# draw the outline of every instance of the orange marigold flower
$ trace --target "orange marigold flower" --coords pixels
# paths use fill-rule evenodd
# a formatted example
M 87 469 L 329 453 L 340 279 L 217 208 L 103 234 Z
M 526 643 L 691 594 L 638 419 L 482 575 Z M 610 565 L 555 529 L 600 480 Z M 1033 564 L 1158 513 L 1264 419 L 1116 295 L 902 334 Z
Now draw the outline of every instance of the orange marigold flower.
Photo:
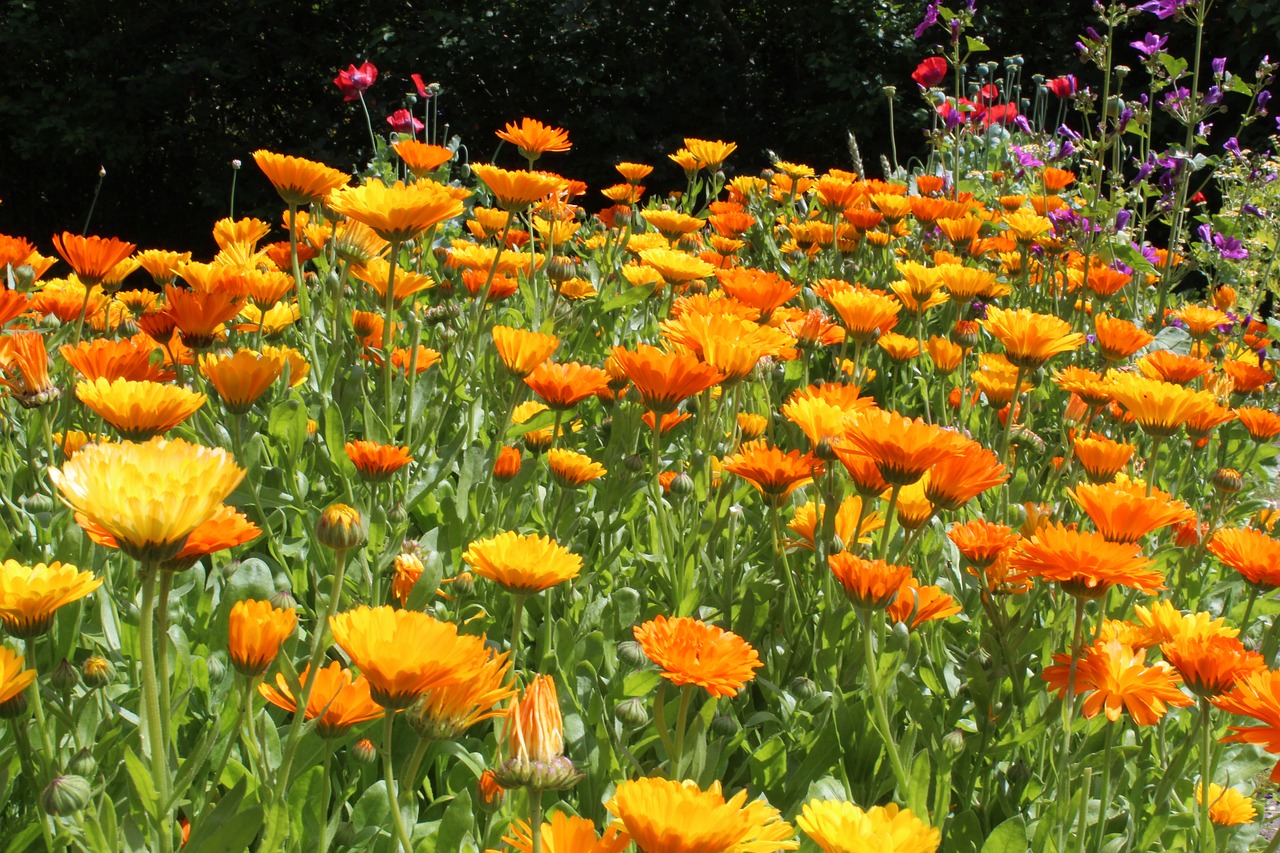
M 607 472 L 603 465 L 593 460 L 585 454 L 563 448 L 555 448 L 548 451 L 547 458 L 549 467 L 556 481 L 566 488 L 577 487 L 604 476 Z
M 472 164 L 471 168 L 474 173 L 491 191 L 498 206 L 509 212 L 520 211 L 560 190 L 564 185 L 564 179 L 559 176 L 547 173 L 521 170 L 512 171 L 486 164 Z
M 132 440 L 144 440 L 167 432 L 183 422 L 204 404 L 206 396 L 183 387 L 148 381 L 136 382 L 124 379 L 110 381 L 100 378 L 94 381 L 77 383 L 76 396 L 125 438 Z
M 716 275 L 722 289 L 731 296 L 742 302 L 758 309 L 765 318 L 773 311 L 801 292 L 800 288 L 775 273 L 744 267 L 718 271 Z
M 976 444 L 956 433 L 926 422 L 922 419 L 913 419 L 891 412 L 877 409 L 862 412 L 846 425 L 845 438 L 853 448 L 871 457 L 884 481 L 890 485 L 903 486 L 918 481 L 929 468 L 947 458 L 969 452 Z
M 496 654 L 490 650 L 488 656 L 468 680 L 451 685 L 427 690 L 406 713 L 407 720 L 420 737 L 431 740 L 453 740 L 459 738 L 473 725 L 486 719 L 505 716 L 508 709 L 496 707 L 515 695 L 515 689 L 506 684 L 511 667 L 507 653 Z
M 363 440 L 348 441 L 345 446 L 346 453 L 362 477 L 371 482 L 382 482 L 389 479 L 391 475 L 414 460 L 407 448 L 391 445 L 385 445 Z
M 495 536 L 470 543 L 462 558 L 479 575 L 494 581 L 509 592 L 519 595 L 535 594 L 580 575 L 583 560 L 548 537 L 532 534 L 523 535 L 512 531 L 506 531 Z
M 1083 717 L 1090 719 L 1102 711 L 1110 722 L 1116 722 L 1126 710 L 1137 726 L 1154 725 L 1167 713 L 1169 707 L 1184 707 L 1192 704 L 1192 700 L 1179 690 L 1177 675 L 1167 663 L 1161 662 L 1148 666 L 1145 661 L 1145 651 L 1135 651 L 1116 640 L 1098 642 L 1084 652 L 1076 664 L 1074 691 L 1076 695 L 1088 693 L 1082 709 Z M 1057 665 L 1046 668 L 1042 676 L 1051 690 L 1063 697 L 1067 692 L 1071 655 L 1058 654 L 1053 657 Z
M 29 294 L 25 292 L 5 289 L 0 289 L 0 327 L 20 316 L 30 308 L 31 299 Z
M 54 246 L 59 255 L 71 266 L 80 282 L 86 287 L 91 289 L 107 278 L 113 268 L 136 250 L 136 245 L 118 239 L 76 235 L 69 231 L 53 237 Z
M 517 147 L 522 157 L 531 161 L 538 159 L 542 153 L 561 153 L 569 150 L 572 146 L 566 130 L 545 125 L 534 118 L 524 117 L 519 124 L 507 123 L 504 130 L 495 133 L 499 138 Z
M 771 504 L 779 506 L 794 489 L 812 482 L 813 476 L 823 470 L 823 463 L 810 453 L 802 454 L 798 451 L 783 452 L 780 448 L 769 446 L 763 439 L 741 445 L 737 453 L 723 458 L 723 469 L 744 478 Z
M 889 853 L 935 853 L 941 842 L 941 831 L 927 824 L 910 810 L 900 808 L 893 803 L 864 810 L 850 802 L 837 800 L 821 801 L 815 798 L 805 804 L 796 820 L 797 824 L 824 853 L 869 853 L 874 850 Z
M 1245 428 L 1252 440 L 1260 443 L 1267 442 L 1280 434 L 1280 415 L 1267 409 L 1252 407 L 1241 407 L 1234 410 L 1235 417 Z
M 719 370 L 691 356 L 679 353 L 665 353 L 653 346 L 641 344 L 633 351 L 618 346 L 612 350 L 611 359 L 635 386 L 646 408 L 663 415 L 675 410 L 681 401 L 722 381 L 724 376 Z
M 390 186 L 375 180 L 356 187 L 342 187 L 329 194 L 325 203 L 336 212 L 366 225 L 382 238 L 392 243 L 402 243 L 439 224 L 462 214 L 464 205 L 448 188 L 429 180 L 420 180 L 408 185 L 398 182 Z
M 174 373 L 152 362 L 152 355 L 158 348 L 153 340 L 145 335 L 137 335 L 131 338 L 119 340 L 98 339 L 80 342 L 77 346 L 63 345 L 60 349 L 61 355 L 83 378 L 90 381 L 100 378 L 163 382 L 172 381 Z
M 1130 321 L 1099 314 L 1094 319 L 1097 343 L 1104 358 L 1112 362 L 1122 361 L 1149 344 L 1154 340 L 1154 336 L 1136 326 Z
M 544 361 L 522 379 L 551 409 L 567 410 L 583 400 L 596 394 L 608 387 L 609 377 L 607 372 L 599 368 L 575 362 L 558 363 Z
M 950 595 L 937 586 L 929 585 L 922 586 L 914 577 L 909 577 L 899 590 L 897 598 L 886 608 L 886 615 L 891 622 L 901 622 L 913 630 L 928 621 L 942 619 L 960 612 L 962 608 Z
M 399 140 L 392 146 L 395 152 L 416 177 L 423 178 L 435 171 L 454 156 L 454 152 L 450 149 L 442 146 L 429 144 L 413 139 Z
M 1230 726 L 1233 734 L 1223 738 L 1223 742 L 1248 743 L 1260 746 L 1272 754 L 1280 753 L 1280 671 L 1267 670 L 1248 675 L 1238 681 L 1233 689 L 1228 693 L 1210 698 L 1210 702 L 1220 709 L 1230 713 L 1253 718 L 1263 724 L 1259 726 Z M 1272 782 L 1280 782 L 1280 763 L 1276 764 L 1269 775 Z
M 229 617 L 228 642 L 229 655 L 237 671 L 246 676 L 255 677 L 265 672 L 277 655 L 281 645 L 294 631 L 297 625 L 296 610 L 275 608 L 269 601 L 241 600 L 234 604 Z
M 1154 562 L 1143 557 L 1139 546 L 1129 543 L 1109 542 L 1100 534 L 1075 531 L 1059 523 L 1044 526 L 1019 544 L 1010 555 L 1010 567 L 1043 579 L 1060 583 L 1065 591 L 1080 598 L 1096 598 L 1101 596 L 1114 584 L 1131 587 L 1150 593 L 1164 588 L 1162 572 L 1151 568 Z
M 1194 304 L 1188 304 L 1170 313 L 1185 325 L 1193 338 L 1201 339 L 1207 337 L 1216 331 L 1217 327 L 1230 322 L 1229 315 L 1215 308 Z
M 983 492 L 1007 482 L 1009 478 L 1009 472 L 992 450 L 981 448 L 974 452 L 946 458 L 934 465 L 929 471 L 928 482 L 924 489 L 924 495 L 941 509 L 956 511 Z
M 781 814 L 760 798 L 748 802 L 745 789 L 726 801 L 718 780 L 704 792 L 692 781 L 681 782 L 657 777 L 620 782 L 606 807 L 625 828 L 641 853 L 666 853 L 671 850 L 686 853 L 759 853 L 798 849 L 793 827 L 781 818 Z
M 1117 442 L 1104 436 L 1092 435 L 1088 437 L 1077 437 L 1073 444 L 1075 457 L 1081 465 L 1091 483 L 1103 483 L 1112 481 L 1117 474 L 1127 466 L 1135 451 L 1135 447 L 1130 444 Z
M 1206 697 L 1216 696 L 1231 690 L 1239 680 L 1252 674 L 1266 671 L 1267 667 L 1264 657 L 1256 651 L 1246 650 L 1238 638 L 1206 633 L 1180 637 L 1164 643 L 1160 648 L 1166 660 L 1175 667 L 1190 690 L 1199 696 Z
M 830 555 L 828 562 L 833 573 L 842 586 L 846 596 L 853 605 L 863 610 L 883 610 L 894 602 L 903 586 L 911 575 L 911 567 L 892 565 L 883 560 L 866 560 L 846 551 Z
M 253 152 L 254 160 L 284 201 L 292 207 L 300 207 L 321 201 L 334 190 L 346 184 L 350 179 L 349 175 L 320 163 L 302 158 L 279 154 L 263 150 Z
M 641 249 L 639 256 L 643 264 L 657 271 L 668 286 L 707 278 L 715 272 L 715 267 L 700 259 L 684 252 L 660 247 Z
M 794 339 L 783 331 L 747 320 L 723 314 L 703 314 L 686 311 L 678 318 L 665 321 L 660 326 L 664 337 L 676 344 L 689 348 L 704 361 L 725 375 L 724 384 L 731 384 L 742 380 L 754 369 L 758 361 L 766 356 L 783 357 L 795 343 Z
M 522 458 L 519 449 L 511 446 L 502 446 L 494 462 L 493 474 L 496 479 L 504 481 L 512 479 L 519 474 L 522 464 Z
M 870 533 L 883 528 L 885 520 L 881 513 L 874 511 L 864 513 L 862 497 L 856 496 L 846 497 L 836 510 L 833 529 L 834 533 L 846 547 L 854 547 L 858 544 L 868 544 L 871 540 Z M 815 536 L 820 527 L 816 502 L 811 501 L 797 508 L 787 527 L 802 538 L 787 544 L 802 547 L 810 551 L 814 550 Z M 831 511 L 828 506 L 823 512 Z
M 1134 605 L 1137 628 L 1129 644 L 1146 648 L 1170 642 L 1211 636 L 1236 637 L 1239 633 L 1238 629 L 1226 626 L 1224 618 L 1214 618 L 1207 612 L 1185 614 L 1170 602 L 1157 600 L 1148 607 L 1141 605 Z
M 169 284 L 166 288 L 166 311 L 180 332 L 185 345 L 194 349 L 207 348 L 214 343 L 219 327 L 236 316 L 244 306 L 245 298 L 241 295 L 227 291 L 204 292 L 183 289 Z
M 1280 587 L 1280 542 L 1268 536 L 1263 532 L 1252 528 L 1228 528 L 1217 531 L 1209 542 L 1208 551 L 1228 566 L 1236 570 L 1250 583 L 1264 591 Z
M 1225 788 L 1211 781 L 1208 796 L 1210 821 L 1219 826 L 1232 826 L 1250 823 L 1257 819 L 1258 815 L 1254 800 L 1234 788 Z M 1204 804 L 1203 784 L 1197 784 L 1195 792 L 1197 804 Z
M 1206 360 L 1189 356 L 1178 355 L 1168 350 L 1156 350 L 1139 359 L 1136 364 L 1143 375 L 1150 379 L 1156 379 L 1180 385 L 1186 385 L 1208 372 L 1212 368 L 1212 364 Z
M 351 271 L 360 280 L 371 286 L 377 294 L 380 300 L 386 300 L 388 281 L 392 282 L 392 297 L 393 307 L 399 307 L 404 299 L 436 286 L 436 282 L 428 275 L 417 273 L 397 265 L 393 275 L 390 263 L 383 258 L 374 256 L 362 265 L 353 267 Z
M 684 147 L 696 160 L 699 168 L 704 168 L 714 172 L 719 169 L 725 159 L 737 149 L 737 144 L 732 142 L 726 142 L 719 140 L 711 141 L 692 138 L 684 138 Z
M 13 398 L 24 408 L 36 408 L 57 399 L 61 393 L 49 377 L 49 360 L 43 336 L 36 332 L 16 332 L 0 338 L 0 384 L 11 390 Z
M 1072 499 L 1085 511 L 1101 534 L 1110 542 L 1134 543 L 1156 530 L 1178 523 L 1195 519 L 1195 513 L 1183 502 L 1174 500 L 1167 494 L 1155 488 L 1149 494 L 1145 487 L 1134 481 L 1124 480 L 1106 484 L 1083 484 L 1067 490 Z
M 92 572 L 79 570 L 76 566 L 55 561 L 49 564 L 39 563 L 29 566 L 9 558 L 0 564 L 0 623 L 10 635 L 26 640 L 42 635 L 47 631 L 57 610 L 65 605 L 83 598 L 98 588 L 102 582 L 102 578 L 95 578 Z
M 26 711 L 26 699 L 21 695 L 36 678 L 37 674 L 34 669 L 23 670 L 24 658 L 6 645 L 0 645 L 0 718 L 11 718 Z
M 1021 539 L 1018 534 L 1007 526 L 980 519 L 974 519 L 963 524 L 955 525 L 948 531 L 947 536 L 967 560 L 976 567 L 984 568 L 994 563 L 999 556 L 1008 550 Z
M 1016 366 L 1026 370 L 1036 370 L 1055 355 L 1074 351 L 1085 343 L 1085 335 L 1072 331 L 1071 324 L 1053 315 L 1036 314 L 1027 309 L 1012 309 L 990 308 L 982 325 L 1004 345 L 1006 358 Z
M 703 688 L 714 697 L 733 697 L 754 677 L 754 670 L 763 666 L 755 649 L 738 635 L 688 617 L 668 618 L 660 615 L 634 628 L 634 635 L 647 657 L 661 669 L 663 676 L 676 686 L 695 685 Z
M 200 358 L 201 372 L 215 389 L 231 415 L 245 414 L 282 374 L 285 362 L 281 358 L 258 353 L 248 349 L 241 349 L 233 355 L 204 354 Z
M 199 560 L 211 554 L 249 542 L 261 534 L 261 530 L 243 514 L 233 507 L 224 504 L 218 507 L 210 518 L 191 532 L 181 550 L 174 557 L 159 562 L 159 568 L 165 571 L 184 571 L 190 568 Z M 117 539 L 105 528 L 80 512 L 75 513 L 76 522 L 84 529 L 87 536 L 98 545 L 115 549 L 120 548 Z
M 504 365 L 516 377 L 523 378 L 527 376 L 536 368 L 551 357 L 559 343 L 559 338 L 553 335 L 537 333 L 517 328 L 498 325 L 492 328 L 492 335 L 497 352 Z
M 616 824 L 605 828 L 603 835 L 597 836 L 594 822 L 589 819 L 573 816 L 556 811 L 549 822 L 544 822 L 539 829 L 541 837 L 541 849 L 553 853 L 621 853 L 630 843 L 630 836 Z M 516 820 L 510 834 L 501 839 L 519 853 L 533 853 L 532 828 L 524 820 Z
M 506 717 L 507 722 L 500 740 L 501 754 L 505 759 L 496 772 L 496 781 L 504 788 L 532 786 L 541 789 L 566 789 L 582 778 L 564 756 L 563 720 L 554 679 L 547 674 L 533 677 L 521 696 L 513 696 Z
M 318 719 L 315 731 L 320 737 L 330 739 L 344 736 L 352 726 L 383 717 L 384 709 L 371 698 L 369 682 L 363 675 L 355 675 L 336 660 L 317 671 L 307 706 L 304 711 L 304 720 Z M 283 674 L 277 674 L 274 687 L 264 683 L 258 684 L 258 691 L 268 702 L 291 713 L 297 713 L 297 702 Z M 299 684 L 306 685 L 310 676 L 310 666 L 299 672 Z
M 395 710 L 409 707 L 423 693 L 431 689 L 455 684 L 470 678 L 489 656 L 483 636 L 459 635 L 454 624 L 439 621 L 424 613 L 385 606 L 373 608 L 362 606 L 357 609 L 339 614 L 329 619 L 334 641 L 345 652 L 369 681 L 371 698 L 385 708 Z

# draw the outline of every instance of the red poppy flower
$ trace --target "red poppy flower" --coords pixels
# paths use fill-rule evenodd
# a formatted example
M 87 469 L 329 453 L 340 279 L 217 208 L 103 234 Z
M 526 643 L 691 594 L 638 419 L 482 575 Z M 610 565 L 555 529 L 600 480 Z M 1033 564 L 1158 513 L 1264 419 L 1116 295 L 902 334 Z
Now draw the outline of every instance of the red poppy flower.
M 415 118 L 409 110 L 403 108 L 395 111 L 392 115 L 388 116 L 386 120 L 393 130 L 400 133 L 413 135 L 424 130 L 425 126 L 422 122 Z
M 921 62 L 911 76 L 922 88 L 930 88 L 939 84 L 944 78 L 948 69 L 948 64 L 946 58 L 939 56 L 933 56 L 925 59 Z
M 344 101 L 351 101 L 355 100 L 376 81 L 378 72 L 375 66 L 370 62 L 366 61 L 358 67 L 353 64 L 346 70 L 338 73 L 333 82 L 343 93 Z
M 1055 78 L 1046 82 L 1046 86 L 1057 98 L 1065 98 L 1076 93 L 1078 86 L 1077 80 L 1074 75 L 1066 75 L 1061 77 Z

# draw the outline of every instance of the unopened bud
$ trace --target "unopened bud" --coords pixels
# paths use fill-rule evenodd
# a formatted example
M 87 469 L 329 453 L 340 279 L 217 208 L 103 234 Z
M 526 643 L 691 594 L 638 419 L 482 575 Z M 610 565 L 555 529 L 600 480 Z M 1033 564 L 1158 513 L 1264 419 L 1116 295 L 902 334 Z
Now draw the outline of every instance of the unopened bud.
M 679 472 L 672 480 L 669 487 L 670 494 L 680 497 L 687 496 L 693 493 L 695 486 L 693 479 L 687 472 Z
M 321 544 L 332 549 L 345 551 L 357 548 L 365 543 L 367 536 L 367 530 L 359 510 L 343 504 L 332 504 L 323 511 L 316 528 L 316 535 Z
M 73 775 L 88 778 L 94 776 L 97 770 L 97 763 L 92 751 L 87 748 L 83 748 L 72 757 L 68 765 L 68 770 Z
M 114 677 L 114 666 L 104 657 L 95 655 L 85 660 L 81 667 L 81 675 L 87 687 L 93 689 L 101 688 L 110 684 Z
M 74 775 L 56 777 L 49 783 L 41 794 L 40 801 L 42 809 L 48 814 L 55 816 L 71 815 L 87 806 L 92 796 L 92 790 L 88 781 L 82 777 Z
M 355 761 L 361 764 L 371 764 L 375 762 L 378 756 L 377 749 L 373 742 L 367 738 L 362 738 L 352 745 L 351 750 L 351 754 Z
M 1212 476 L 1211 481 L 1214 488 L 1225 494 L 1233 494 L 1239 492 L 1243 486 L 1243 480 L 1239 472 L 1230 468 L 1218 468 Z
M 453 592 L 459 595 L 468 595 L 473 592 L 475 583 L 473 574 L 468 571 L 463 571 L 453 578 L 452 585 Z
M 792 680 L 789 686 L 789 691 L 798 701 L 805 702 L 817 696 L 819 692 L 818 686 L 813 680 L 803 676 L 799 676 Z
M 72 690 L 79 682 L 79 674 L 77 669 L 64 657 L 61 662 L 55 667 L 50 676 L 50 682 L 55 689 L 64 692 Z
M 273 608 L 284 610 L 296 609 L 298 604 L 296 599 L 289 590 L 284 589 L 276 591 L 268 599 Z
M 648 723 L 649 715 L 643 701 L 638 697 L 632 697 L 615 706 L 614 715 L 626 728 L 635 729 L 642 727 Z
M 738 733 L 741 727 L 735 716 L 728 714 L 718 714 L 712 718 L 710 725 L 710 731 L 714 734 L 721 737 L 731 737 Z
M 643 455 L 639 454 L 630 454 L 624 458 L 624 466 L 630 471 L 637 473 L 643 471 L 646 465 L 646 461 Z
M 618 643 L 616 651 L 619 662 L 625 666 L 635 670 L 649 665 L 649 660 L 640 643 L 633 640 L 628 640 Z
M 953 761 L 961 756 L 964 752 L 966 748 L 965 736 L 963 731 L 956 729 L 947 734 L 943 739 L 943 753 L 946 758 Z

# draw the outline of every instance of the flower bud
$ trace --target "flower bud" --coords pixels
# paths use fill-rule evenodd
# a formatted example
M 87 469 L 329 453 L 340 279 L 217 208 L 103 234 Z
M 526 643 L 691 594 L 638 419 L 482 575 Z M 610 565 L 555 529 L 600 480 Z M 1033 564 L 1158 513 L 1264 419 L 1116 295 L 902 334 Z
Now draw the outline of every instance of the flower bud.
M 288 589 L 283 589 L 277 591 L 270 596 L 268 600 L 272 607 L 281 610 L 297 609 L 298 604 L 297 600 Z
M 354 760 L 361 764 L 372 764 L 376 761 L 378 756 L 377 749 L 373 742 L 367 738 L 362 738 L 352 745 L 351 750 L 351 754 Z
M 345 551 L 360 547 L 367 539 L 367 530 L 359 510 L 343 504 L 332 504 L 323 511 L 316 528 L 317 539 L 321 544 L 334 550 Z
M 87 807 L 92 795 L 92 789 L 87 780 L 80 776 L 68 775 L 55 778 L 46 786 L 40 797 L 41 807 L 46 813 L 55 816 L 63 816 L 72 814 Z
M 105 657 L 95 655 L 85 660 L 81 666 L 81 675 L 86 686 L 91 689 L 103 688 L 112 682 L 115 674 L 114 667 Z
M 206 658 L 206 665 L 209 677 L 211 683 L 219 683 L 225 679 L 227 672 L 227 662 L 225 656 L 220 653 L 217 653 Z
M 715 735 L 721 737 L 731 737 L 739 732 L 741 727 L 736 717 L 731 714 L 717 714 L 712 719 L 709 727 L 711 732 Z
M 616 651 L 619 662 L 624 666 L 633 669 L 643 668 L 649 664 L 649 660 L 640 643 L 633 640 L 628 640 L 618 643 Z
M 624 466 L 630 471 L 637 473 L 643 471 L 646 466 L 646 461 L 642 454 L 630 454 L 624 458 Z
M 617 720 L 622 723 L 624 727 L 631 729 L 637 729 L 646 725 L 649 720 L 649 715 L 643 701 L 638 697 L 632 697 L 615 706 L 614 713 Z
M 694 492 L 695 486 L 693 479 L 687 472 L 679 472 L 672 480 L 669 487 L 670 494 L 679 497 L 688 496 Z
M 504 446 L 499 452 L 494 464 L 493 473 L 495 479 L 505 482 L 511 480 L 520 473 L 522 462 L 522 456 L 519 449 L 511 446 Z
M 13 273 L 16 289 L 21 290 L 27 290 L 31 288 L 35 281 L 35 272 L 33 267 L 28 264 L 23 264 L 13 268 Z
M 1243 486 L 1243 480 L 1239 472 L 1230 468 L 1218 468 L 1211 477 L 1211 482 L 1215 489 L 1225 494 L 1233 494 L 1239 492 Z
M 97 768 L 96 760 L 91 750 L 87 748 L 83 748 L 72 757 L 68 765 L 68 770 L 73 775 L 89 778 L 95 775 Z
M 55 667 L 50 676 L 50 682 L 55 689 L 66 693 L 71 690 L 79 683 L 79 675 L 76 668 L 64 657 L 61 662 Z
M 963 731 L 956 729 L 947 734 L 943 739 L 943 754 L 948 760 L 953 762 L 965 752 L 966 746 L 965 736 Z
M 403 501 L 396 501 L 387 513 L 387 521 L 392 524 L 397 526 L 404 523 L 408 520 L 407 510 Z
M 481 807 L 489 812 L 497 811 L 501 806 L 504 798 L 505 790 L 497 781 L 493 770 L 487 768 L 481 775 L 477 785 Z
M 475 585 L 474 576 L 470 571 L 462 571 L 452 579 L 452 591 L 458 595 L 468 595 L 472 593 Z
M 26 511 L 31 514 L 46 513 L 50 513 L 55 509 L 56 505 L 52 497 L 38 492 L 31 495 L 20 497 L 19 502 Z
M 820 691 L 817 684 L 812 680 L 803 676 L 798 676 L 791 681 L 788 690 L 798 701 L 803 702 L 807 701 L 817 696 Z
M 572 258 L 562 255 L 557 255 L 550 260 L 546 266 L 548 277 L 555 282 L 563 282 L 571 279 L 577 274 L 577 268 L 576 264 Z

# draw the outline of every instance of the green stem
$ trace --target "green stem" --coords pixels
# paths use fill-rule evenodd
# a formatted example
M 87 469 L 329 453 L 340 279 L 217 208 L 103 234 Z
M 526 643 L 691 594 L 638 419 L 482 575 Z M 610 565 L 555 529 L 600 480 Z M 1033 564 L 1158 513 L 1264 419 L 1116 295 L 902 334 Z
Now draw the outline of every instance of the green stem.
M 1098 816 L 1097 849 L 1098 853 L 1102 853 L 1106 832 L 1105 828 L 1107 812 L 1111 803 L 1111 793 L 1110 789 L 1112 770 L 1112 755 L 1116 732 L 1120 724 L 1108 722 L 1106 728 L 1101 787 Z
M 1212 850 L 1213 829 L 1210 820 L 1210 784 L 1212 780 L 1213 741 L 1212 732 L 1211 706 L 1207 698 L 1201 697 L 1199 701 L 1199 709 L 1201 734 L 1200 751 L 1201 766 L 1200 781 L 1201 792 L 1199 810 L 1200 850 Z
M 543 821 L 542 794 L 541 789 L 531 788 L 528 793 L 529 801 L 529 818 L 531 833 L 531 853 L 542 853 L 542 825 Z
M 393 420 L 394 416 L 392 386 L 393 369 L 391 355 L 395 308 L 395 279 L 401 242 L 392 240 L 389 261 L 389 275 L 384 301 L 384 321 L 382 355 L 383 359 L 384 405 L 384 424 L 386 428 L 388 441 L 394 444 L 394 435 Z
M 411 839 L 405 826 L 400 808 L 394 775 L 392 745 L 395 714 L 389 710 L 384 719 L 384 773 L 387 789 L 388 802 L 390 806 L 393 827 L 396 840 L 396 849 L 402 849 L 407 853 L 413 851 Z
M 157 663 L 162 732 L 166 750 L 166 764 L 168 750 L 173 741 L 171 734 L 172 720 L 171 690 L 168 657 L 168 642 L 167 627 L 168 607 L 173 581 L 173 571 L 160 570 L 159 575 L 159 583 L 157 596 L 156 633 L 158 659 Z
M 400 778 L 403 789 L 401 793 L 412 798 L 417 787 L 417 779 L 421 763 L 431 743 L 431 739 L 420 737 L 418 742 L 413 752 L 402 768 Z
M 1083 598 L 1075 597 L 1075 618 L 1073 631 L 1067 688 L 1062 701 L 1061 723 L 1062 735 L 1059 750 L 1059 763 L 1057 775 L 1057 794 L 1055 798 L 1058 803 L 1069 804 L 1071 738 L 1075 704 L 1075 688 L 1080 649 L 1082 641 L 1085 607 Z M 1060 821 L 1058 850 L 1065 849 L 1065 834 L 1067 821 Z
M 864 664 L 867 681 L 867 687 L 873 706 L 873 726 L 880 736 L 888 755 L 897 790 L 904 796 L 911 796 L 906 806 L 923 819 L 928 815 L 927 804 L 916 802 L 917 797 L 911 793 L 908 774 L 903 763 L 893 736 L 882 684 L 879 677 L 878 659 L 874 639 L 874 628 L 877 621 L 883 618 L 883 611 L 864 611 L 860 607 L 857 611 L 863 626 Z
M 149 756 L 153 780 L 160 804 L 169 802 L 170 783 L 162 725 L 154 640 L 157 570 L 155 566 L 145 564 L 141 569 L 141 585 L 142 593 L 139 630 L 139 643 L 141 658 L 142 696 L 146 717 L 145 734 L 148 740 Z M 159 848 L 163 853 L 170 853 L 174 847 L 168 813 L 164 811 L 159 815 L 157 829 Z
M 674 751 L 671 764 L 671 778 L 678 781 L 683 779 L 683 764 L 684 746 L 687 724 L 687 720 L 692 694 L 694 689 L 694 685 L 683 685 L 673 739 Z
M 887 560 L 887 551 L 895 516 L 896 505 L 902 486 L 895 483 L 891 488 L 890 496 L 885 515 L 885 521 L 879 546 L 878 559 Z
M 519 670 L 519 654 L 521 646 L 522 630 L 522 619 L 526 596 L 518 593 L 515 596 L 509 649 L 511 660 L 512 672 Z

